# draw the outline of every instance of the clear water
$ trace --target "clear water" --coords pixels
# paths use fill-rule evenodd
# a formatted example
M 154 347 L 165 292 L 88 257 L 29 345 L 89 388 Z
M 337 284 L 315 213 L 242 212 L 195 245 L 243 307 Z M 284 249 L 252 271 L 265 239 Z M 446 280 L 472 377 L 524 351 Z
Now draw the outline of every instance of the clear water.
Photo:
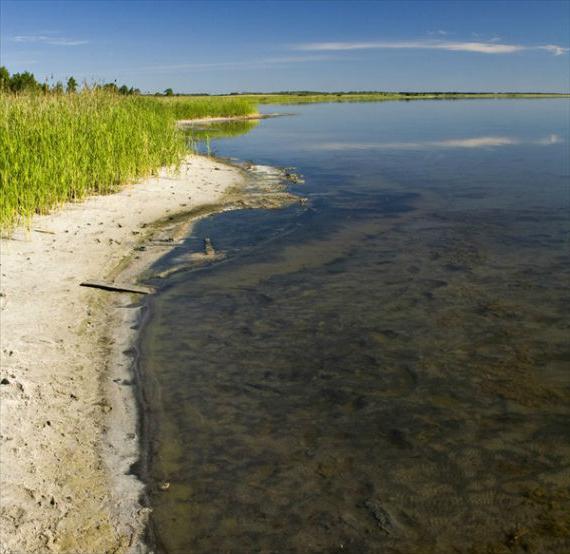
M 243 137 L 213 140 L 210 146 L 219 155 L 279 166 L 295 166 L 307 181 L 291 189 L 309 199 L 308 205 L 275 211 L 253 210 L 221 214 L 202 221 L 178 252 L 199 250 L 205 236 L 228 258 L 199 271 L 176 274 L 150 303 L 150 317 L 141 335 L 141 366 L 150 407 L 148 420 L 152 435 L 150 469 L 152 520 L 159 551 L 171 553 L 330 552 L 434 553 L 447 552 L 570 552 L 570 351 L 569 148 L 570 104 L 565 100 L 479 101 L 287 106 L 297 115 L 265 120 Z M 169 481 L 167 492 L 153 484 Z M 172 263 L 168 255 L 158 266 Z

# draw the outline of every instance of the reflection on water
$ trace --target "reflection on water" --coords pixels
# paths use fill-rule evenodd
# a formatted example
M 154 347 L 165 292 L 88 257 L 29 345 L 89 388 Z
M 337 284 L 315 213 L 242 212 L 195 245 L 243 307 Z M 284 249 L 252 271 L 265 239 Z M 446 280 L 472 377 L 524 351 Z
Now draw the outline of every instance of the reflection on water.
M 500 102 L 479 102 L 457 107 L 459 103 L 307 106 L 295 117 L 263 121 L 255 131 L 236 140 L 218 140 L 219 153 L 281 166 L 296 165 L 307 181 L 299 190 L 310 199 L 308 207 L 226 213 L 202 221 L 179 251 L 195 252 L 206 235 L 226 257 L 223 263 L 170 277 L 164 290 L 150 302 L 152 316 L 141 337 L 141 366 L 151 407 L 152 453 L 150 464 L 152 517 L 159 548 L 165 552 L 284 552 L 489 553 L 570 551 L 570 395 L 568 206 L 567 102 Z M 343 152 L 311 149 L 312 144 L 340 141 L 355 144 L 441 142 L 443 137 L 519 137 L 506 148 L 462 148 L 420 152 L 394 148 L 383 152 L 346 148 Z M 545 146 L 537 141 L 552 135 L 560 138 Z M 155 484 L 169 481 L 167 492 Z
M 191 149 L 201 153 L 206 153 L 210 145 L 210 141 L 221 138 L 236 137 L 243 135 L 251 131 L 259 124 L 259 120 L 235 120 L 221 123 L 215 125 L 203 122 L 183 125 L 183 130 L 188 144 Z
M 354 149 L 361 150 L 386 149 L 410 149 L 433 148 L 486 148 L 522 144 L 525 142 L 516 138 L 503 136 L 486 136 L 469 138 L 422 142 L 370 143 L 346 143 L 340 142 L 324 143 L 312 145 L 313 149 L 342 151 Z M 528 144 L 546 145 L 557 144 L 563 142 L 562 138 L 556 134 L 551 135 L 532 141 L 528 141 Z

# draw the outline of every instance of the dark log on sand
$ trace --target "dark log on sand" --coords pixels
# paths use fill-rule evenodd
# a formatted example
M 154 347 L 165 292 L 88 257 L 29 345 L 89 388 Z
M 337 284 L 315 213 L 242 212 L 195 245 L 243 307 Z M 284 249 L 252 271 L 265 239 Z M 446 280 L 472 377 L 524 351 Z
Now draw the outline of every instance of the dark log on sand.
M 100 281 L 85 281 L 79 284 L 80 286 L 96 288 L 109 291 L 118 292 L 126 292 L 142 294 L 151 294 L 155 292 L 154 288 L 150 286 L 140 285 L 133 285 L 126 283 L 112 283 Z

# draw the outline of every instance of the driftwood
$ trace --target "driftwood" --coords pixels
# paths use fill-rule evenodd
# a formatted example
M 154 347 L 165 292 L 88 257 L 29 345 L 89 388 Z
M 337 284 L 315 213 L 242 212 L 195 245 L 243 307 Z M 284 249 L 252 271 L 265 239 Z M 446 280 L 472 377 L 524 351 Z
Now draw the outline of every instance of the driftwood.
M 140 285 L 133 285 L 126 283 L 112 283 L 101 281 L 85 281 L 80 283 L 80 286 L 95 288 L 116 292 L 126 292 L 142 294 L 151 294 L 155 292 L 154 288 L 150 286 Z

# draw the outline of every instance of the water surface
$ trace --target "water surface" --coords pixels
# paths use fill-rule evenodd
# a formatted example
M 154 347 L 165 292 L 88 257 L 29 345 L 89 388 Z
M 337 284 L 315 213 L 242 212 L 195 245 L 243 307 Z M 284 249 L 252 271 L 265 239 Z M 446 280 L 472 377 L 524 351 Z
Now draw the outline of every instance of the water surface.
M 224 261 L 196 271 L 173 274 L 150 304 L 151 316 L 141 335 L 141 366 L 151 407 L 151 483 L 170 482 L 167 492 L 151 485 L 152 520 L 160 550 L 172 554 L 195 552 L 380 552 L 384 553 L 497 552 L 566 552 L 570 551 L 569 299 L 569 103 L 565 100 L 483 100 L 287 106 L 294 116 L 264 120 L 247 135 L 225 139 L 216 134 L 209 145 L 217 155 L 298 169 L 306 182 L 291 189 L 309 199 L 308 204 L 276 211 L 250 210 L 220 214 L 200 222 L 186 242 L 157 265 L 163 269 L 184 253 L 201 250 L 204 236 L 227 255 Z

